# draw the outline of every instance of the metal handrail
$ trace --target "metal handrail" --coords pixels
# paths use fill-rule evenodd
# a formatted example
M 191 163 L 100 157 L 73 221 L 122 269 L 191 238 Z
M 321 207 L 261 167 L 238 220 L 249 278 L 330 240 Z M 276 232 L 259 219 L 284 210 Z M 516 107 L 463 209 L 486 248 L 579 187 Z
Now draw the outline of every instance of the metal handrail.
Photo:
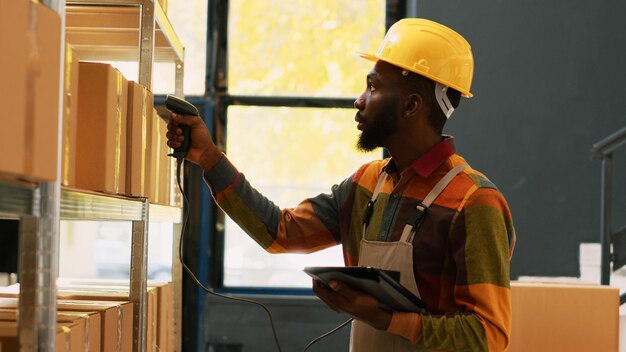
M 592 159 L 601 159 L 608 155 L 612 154 L 616 150 L 626 143 L 626 126 L 612 134 L 598 142 L 594 144 L 591 149 L 591 155 Z
M 613 152 L 626 144 L 626 126 L 593 145 L 591 149 L 591 159 L 602 160 L 601 183 L 600 235 L 601 239 L 601 285 L 610 285 L 611 263 L 614 259 L 611 250 L 614 234 L 612 228 L 612 183 L 613 161 Z M 620 296 L 620 305 L 626 303 L 626 293 Z

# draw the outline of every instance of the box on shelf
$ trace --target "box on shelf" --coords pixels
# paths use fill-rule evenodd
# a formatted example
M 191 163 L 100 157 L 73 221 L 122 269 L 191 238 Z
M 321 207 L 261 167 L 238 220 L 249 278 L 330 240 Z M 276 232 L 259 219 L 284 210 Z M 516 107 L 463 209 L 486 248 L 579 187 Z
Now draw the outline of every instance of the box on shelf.
M 173 300 L 174 298 L 174 287 L 172 282 L 148 280 L 147 285 L 151 290 L 156 290 L 156 305 L 157 309 L 156 328 L 156 344 L 161 351 L 169 351 L 174 338 L 173 334 L 174 312 Z M 96 279 L 74 278 L 59 278 L 57 282 L 59 288 L 63 290 L 80 289 L 95 290 L 103 292 L 112 291 L 123 291 L 127 296 L 128 288 L 128 280 L 112 279 Z
M 68 300 L 103 301 L 125 301 L 129 299 L 129 291 L 128 287 L 107 286 L 81 285 L 68 285 L 59 287 L 58 298 Z M 147 293 L 146 318 L 147 346 L 152 346 L 147 350 L 152 350 L 153 346 L 158 346 L 158 324 L 157 320 L 159 316 L 158 314 L 159 302 L 158 291 L 154 288 L 148 288 Z
M 57 311 L 57 322 L 62 326 L 66 326 L 75 330 L 72 337 L 73 345 L 78 345 L 79 349 L 73 349 L 73 351 L 99 352 L 101 344 L 101 321 L 98 312 L 83 312 Z M 18 317 L 17 310 L 17 299 L 7 299 L 5 298 L 0 300 L 0 321 L 16 322 Z
M 157 111 L 153 107 L 152 118 L 148 120 L 147 127 L 147 131 L 146 162 L 146 169 L 147 173 L 146 182 L 146 193 L 153 204 L 157 195 L 156 189 L 157 187 L 156 180 L 156 171 L 159 164 L 158 159 L 155 159 L 158 150 L 154 149 L 158 147 L 158 138 L 155 126 L 158 122 L 159 117 Z
M 128 82 L 119 71 L 108 64 L 84 62 L 79 63 L 79 89 L 77 143 L 76 168 L 76 187 L 81 189 L 118 194 L 126 194 L 126 134 L 128 91 Z
M 75 325 L 70 323 L 58 323 L 57 328 L 55 342 L 55 351 L 64 352 L 71 352 L 84 350 L 84 331 Z M 18 352 L 18 329 L 16 321 L 0 321 L 0 345 L 2 348 L 1 352 Z
M 512 282 L 511 287 L 513 314 L 512 332 L 508 352 L 525 351 L 618 351 L 619 311 L 619 289 L 614 287 L 597 285 Z
M 128 351 L 132 350 L 133 321 L 133 306 L 130 302 L 107 300 L 103 301 L 93 300 L 73 300 L 59 299 L 57 302 L 58 315 L 64 316 L 68 320 L 68 314 L 78 314 L 75 312 L 81 312 L 89 315 L 90 319 L 97 314 L 99 316 L 100 328 L 100 334 L 94 333 L 94 336 L 100 336 L 100 350 L 104 352 L 124 351 Z M 0 295 L 0 309 L 17 309 L 18 299 L 13 290 L 6 290 L 3 287 L 3 291 Z M 89 328 L 92 328 L 94 323 L 90 320 Z
M 60 312 L 67 311 L 90 312 L 98 312 L 101 320 L 101 328 L 100 332 L 101 338 L 101 351 L 128 351 L 132 350 L 133 320 L 133 307 L 131 303 L 121 301 L 95 301 L 73 300 L 62 300 L 58 300 L 57 307 Z
M 171 157 L 167 156 L 172 152 L 167 145 L 167 122 L 159 116 L 156 110 L 153 111 L 154 116 L 151 122 L 151 145 L 148 150 L 150 162 L 150 190 L 149 197 L 152 203 L 163 205 L 169 205 L 169 195 L 171 179 L 170 174 Z
M 57 178 L 60 73 L 61 43 L 61 20 L 58 14 L 44 5 L 26 0 L 0 2 L 0 48 L 10 48 L 10 55 L 0 55 L 0 76 L 5 84 L 0 85 L 0 93 L 5 101 L 11 101 L 3 107 L 0 123 L 11 128 L 5 128 L 0 140 L 0 149 L 11 153 L 0 153 L 0 172 L 6 173 L 32 181 L 51 181 Z
M 60 323 L 69 323 L 78 322 L 83 325 L 84 333 L 84 347 L 79 349 L 80 351 L 93 352 L 99 352 L 101 349 L 101 328 L 102 330 L 101 322 L 101 318 L 98 312 L 88 312 L 66 311 L 57 311 L 57 321 Z
M 129 81 L 128 90 L 127 156 L 126 179 L 127 194 L 134 196 L 147 196 L 146 181 L 148 173 L 146 169 L 146 152 L 148 140 L 148 121 L 152 119 L 154 100 L 152 92 L 145 87 L 133 81 Z
M 70 43 L 66 43 L 65 60 L 65 73 L 63 103 L 63 118 L 62 147 L 61 156 L 62 160 L 61 173 L 61 185 L 73 187 L 75 184 L 76 149 L 77 129 L 78 91 L 79 58 Z
M 152 283 L 153 287 L 157 288 L 158 301 L 157 336 L 157 343 L 163 352 L 171 350 L 174 342 L 174 293 L 173 283 L 162 282 L 160 283 Z

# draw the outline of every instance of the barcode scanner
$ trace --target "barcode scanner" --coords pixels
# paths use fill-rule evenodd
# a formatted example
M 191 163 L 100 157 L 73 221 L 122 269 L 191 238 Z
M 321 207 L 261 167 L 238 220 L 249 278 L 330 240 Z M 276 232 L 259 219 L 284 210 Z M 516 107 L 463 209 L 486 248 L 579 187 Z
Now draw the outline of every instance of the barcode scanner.
M 199 116 L 199 111 L 194 105 L 183 99 L 173 95 L 167 95 L 165 103 L 165 107 L 172 112 L 177 114 Z M 191 144 L 191 130 L 190 126 L 180 124 L 178 127 L 182 130 L 184 139 L 180 147 L 174 149 L 170 156 L 178 159 L 182 159 L 186 156 Z

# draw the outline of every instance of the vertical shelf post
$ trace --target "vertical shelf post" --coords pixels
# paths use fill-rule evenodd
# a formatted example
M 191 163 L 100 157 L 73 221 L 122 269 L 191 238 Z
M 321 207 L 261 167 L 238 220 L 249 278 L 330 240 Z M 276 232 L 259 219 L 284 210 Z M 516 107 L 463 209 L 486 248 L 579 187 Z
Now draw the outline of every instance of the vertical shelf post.
M 20 283 L 18 328 L 19 336 L 19 351 L 24 352 L 31 352 L 36 351 L 36 347 L 38 336 L 36 322 L 37 305 L 36 274 L 37 259 L 36 254 L 38 224 L 38 220 L 37 216 L 23 216 L 20 218 L 19 241 L 19 262 L 18 267 Z
M 180 246 L 183 226 L 181 221 L 173 225 L 173 235 L 172 270 L 173 294 L 173 338 L 170 347 L 173 352 L 182 352 L 182 280 L 182 268 L 180 254 Z
M 143 211 L 142 220 L 132 221 L 131 267 L 130 278 L 130 299 L 133 306 L 133 351 L 147 351 L 146 345 L 147 341 L 146 312 L 147 314 L 147 280 L 148 232 L 148 222 L 149 200 L 145 199 L 143 202 Z
M 55 347 L 56 327 L 56 279 L 58 275 L 58 261 L 59 201 L 58 182 L 45 182 L 40 184 L 38 191 L 33 193 L 33 214 L 20 216 L 19 262 L 18 266 L 20 282 L 18 328 L 20 351 L 54 351 Z
M 139 46 L 139 84 L 143 85 L 152 91 L 152 77 L 154 57 L 155 15 L 155 7 L 154 0 L 142 0 L 141 10 L 140 29 L 139 33 L 140 37 Z
M 59 269 L 59 239 L 60 217 L 60 184 L 57 180 L 53 182 L 43 182 L 40 186 L 41 192 L 40 209 L 40 217 L 38 221 L 38 228 L 36 238 L 36 264 L 35 268 L 36 282 L 35 288 L 37 297 L 35 318 L 37 323 L 38 345 L 37 351 L 54 351 L 55 347 L 57 307 L 57 292 L 56 281 Z

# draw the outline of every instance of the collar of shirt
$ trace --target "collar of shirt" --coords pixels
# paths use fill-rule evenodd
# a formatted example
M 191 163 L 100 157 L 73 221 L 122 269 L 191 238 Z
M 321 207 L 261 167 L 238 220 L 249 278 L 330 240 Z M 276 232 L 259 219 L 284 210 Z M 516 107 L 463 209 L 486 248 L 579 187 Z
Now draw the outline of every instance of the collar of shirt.
M 441 166 L 446 160 L 456 152 L 455 150 L 454 137 L 445 135 L 442 137 L 442 141 L 437 144 L 427 152 L 421 156 L 410 165 L 410 168 L 416 173 L 424 178 L 430 177 L 431 173 Z M 384 169 L 389 175 L 397 175 L 397 169 L 392 158 Z

